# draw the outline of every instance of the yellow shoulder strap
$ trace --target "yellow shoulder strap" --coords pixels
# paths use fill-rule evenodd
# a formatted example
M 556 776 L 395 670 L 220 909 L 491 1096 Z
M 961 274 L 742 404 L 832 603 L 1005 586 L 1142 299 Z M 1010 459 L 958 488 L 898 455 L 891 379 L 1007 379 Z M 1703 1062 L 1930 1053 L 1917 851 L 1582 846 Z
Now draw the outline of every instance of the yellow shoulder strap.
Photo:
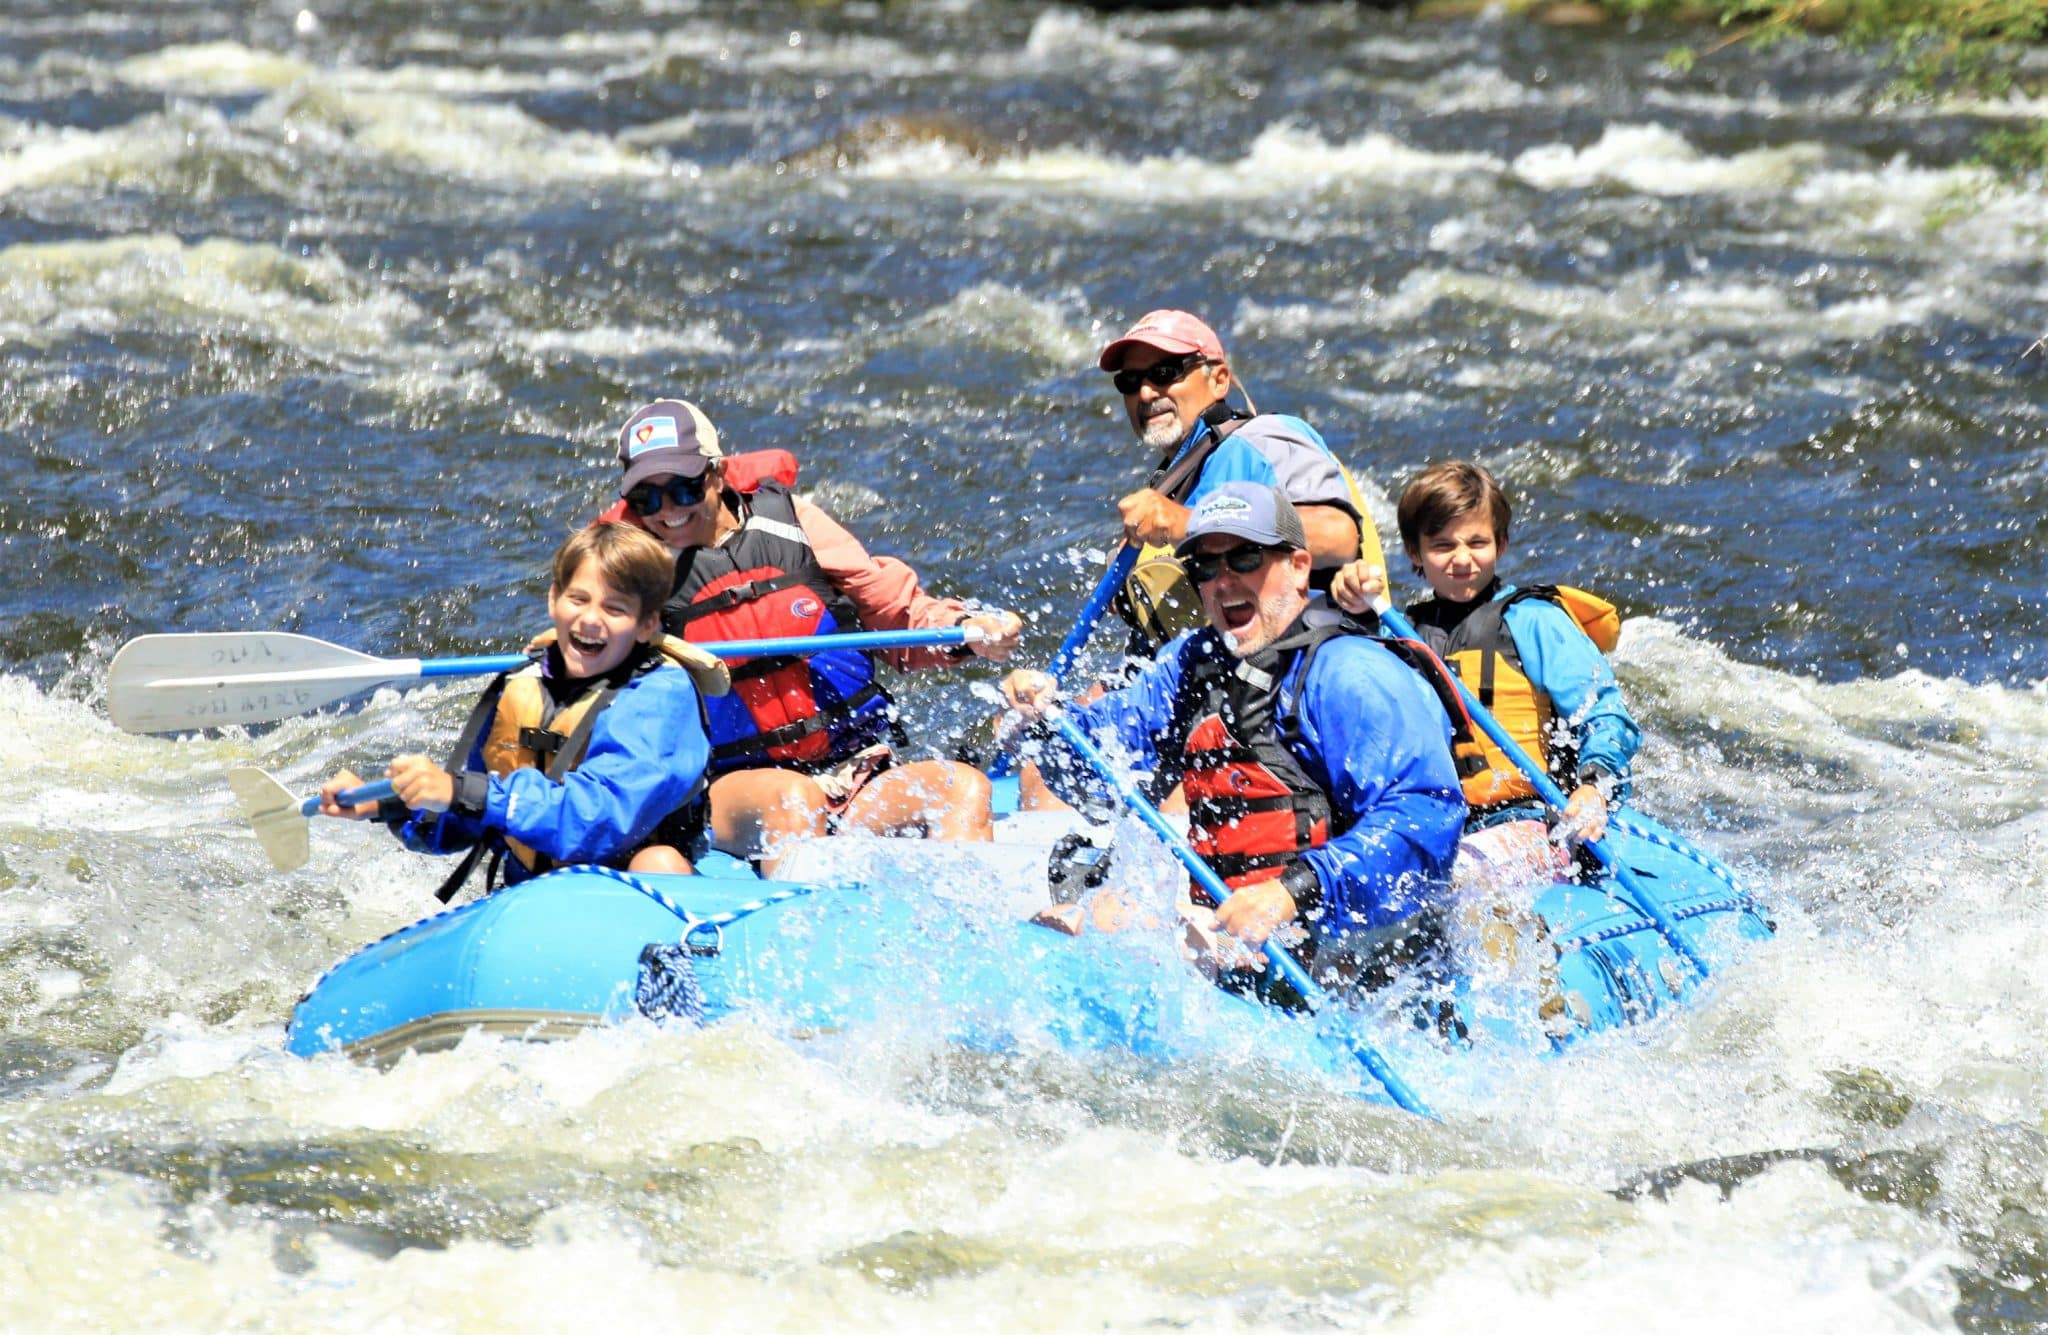
M 1378 567 L 1386 577 L 1392 577 L 1386 566 L 1383 546 L 1370 511 L 1360 488 L 1348 469 L 1339 461 L 1338 466 L 1359 516 L 1360 532 L 1360 555 L 1369 565 Z
M 673 664 L 689 672 L 699 693 L 708 697 L 726 696 L 731 690 L 730 672 L 724 661 L 705 649 L 672 635 L 664 635 L 654 644 L 658 651 Z
M 1618 642 L 1622 619 L 1614 604 L 1590 592 L 1569 586 L 1559 585 L 1557 589 L 1561 603 L 1602 653 L 1611 653 Z

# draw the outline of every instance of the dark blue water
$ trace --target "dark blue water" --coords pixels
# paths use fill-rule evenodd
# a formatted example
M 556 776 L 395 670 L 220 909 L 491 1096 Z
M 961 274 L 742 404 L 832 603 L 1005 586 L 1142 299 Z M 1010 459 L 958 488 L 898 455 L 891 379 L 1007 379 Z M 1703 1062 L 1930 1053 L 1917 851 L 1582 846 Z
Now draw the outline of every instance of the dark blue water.
M 1835 680 L 1910 667 L 1977 682 L 2042 677 L 2037 505 L 2048 374 L 2027 348 L 2046 328 L 2037 201 L 2004 195 L 1957 168 L 1980 124 L 1861 115 L 1880 74 L 1835 52 L 1776 53 L 1681 78 L 1654 62 L 1669 34 L 1552 33 L 1519 25 L 1423 25 L 1336 9 L 1093 23 L 1009 7 L 860 18 L 772 7 L 651 32 L 615 16 L 590 54 L 557 40 L 582 26 L 460 7 L 417 29 L 384 11 L 331 16 L 300 37 L 281 15 L 172 9 L 97 33 L 62 9 L 14 23 L 16 181 L 0 201 L 10 287 L 35 293 L 9 337 L 0 419 L 16 485 L 0 509 L 5 558 L 40 577 L 10 595 L 0 660 L 46 683 L 140 631 L 265 624 L 430 655 L 500 645 L 526 627 L 540 559 L 608 487 L 608 431 L 642 398 L 680 392 L 705 404 L 734 447 L 793 447 L 811 484 L 859 486 L 857 529 L 949 590 L 1047 607 L 1032 647 L 1049 650 L 1084 578 L 1047 560 L 1109 534 L 1107 502 L 1142 470 L 1091 349 L 1150 305 L 1194 307 L 1220 327 L 1260 403 L 1307 414 L 1381 496 L 1430 458 L 1471 453 L 1497 466 L 1520 501 L 1515 571 L 1588 583 L 1750 660 Z M 273 89 L 210 71 L 203 55 L 130 86 L 122 55 L 220 40 L 359 75 L 487 69 L 509 86 L 404 106 L 315 78 Z M 1597 146 L 1609 127 L 1653 122 L 1674 137 L 1531 186 L 1522 155 Z M 103 154 L 39 176 L 34 154 L 83 137 Z M 1658 180 L 1681 152 L 1707 161 L 1700 188 L 1670 194 Z M 1897 220 L 1873 220 L 1907 172 L 1934 178 Z M 181 243 L 152 265 L 105 249 L 140 234 Z M 237 248 L 225 274 L 193 259 L 206 240 Z M 1391 169 L 1371 160 L 1376 135 L 1421 160 Z M 1461 70 L 1501 85 L 1459 106 Z M 87 97 L 78 64 L 114 89 Z
M 959 1329 L 994 1312 L 1041 1311 L 1044 1324 L 1487 1327 L 1502 1313 L 1607 1328 L 1619 1306 L 1797 1329 L 2019 1328 L 2039 1318 L 2042 1006 L 2043 482 L 2048 479 L 2048 198 L 1970 165 L 1978 138 L 2041 104 L 1893 105 L 1882 65 L 1825 41 L 1722 52 L 1679 74 L 1662 57 L 1700 32 L 1412 19 L 1339 5 L 1106 17 L 1027 4 L 196 4 L 13 3 L 0 19 L 0 474 L 0 682 L 19 803 L 0 833 L 1 1325 L 69 1321 L 162 1273 L 171 1323 L 321 1326 L 359 1296 L 462 1324 L 649 1319 L 671 1287 L 809 1324 Z M 1315 421 L 1362 481 L 1391 543 L 1391 498 L 1428 461 L 1467 454 L 1503 476 L 1517 504 L 1510 577 L 1578 582 L 1616 599 L 1632 621 L 1616 662 L 1647 731 L 1645 801 L 1772 886 L 1785 934 L 1703 1011 L 1642 1041 L 1473 1093 L 1445 1131 L 1392 1124 L 1313 1091 L 1167 1077 L 1155 1086 L 894 1049 L 825 1077 L 765 1039 L 566 1046 L 545 1067 L 468 1051 L 386 1076 L 282 1062 L 274 1026 L 326 961 L 418 914 L 437 871 L 354 832 L 322 830 L 308 871 L 275 877 L 225 812 L 221 769 L 261 762 L 298 783 L 452 735 L 462 693 L 427 694 L 232 737 L 169 743 L 116 735 L 98 706 L 112 652 L 142 632 L 274 627 L 397 656 L 508 651 L 539 623 L 547 554 L 610 497 L 615 427 L 648 397 L 695 399 L 734 449 L 791 448 L 815 497 L 934 589 L 1020 608 L 1031 662 L 1061 641 L 1114 535 L 1113 502 L 1147 470 L 1094 354 L 1142 311 L 1166 304 L 1206 315 L 1259 404 Z M 1726 1171 L 1755 1185 L 1624 1206 L 1609 1192 L 1647 1167 L 1794 1148 Z M 966 672 L 906 678 L 902 692 L 933 745 L 952 745 L 985 715 Z M 367 1183 L 359 1214 L 278 1184 L 333 1152 Z M 465 1241 L 479 1280 L 454 1300 L 419 1239 Z M 1243 1239 L 1237 1271 L 1171 1262 L 1219 1236 Z M 31 1308 L 9 1260 L 52 1245 Z

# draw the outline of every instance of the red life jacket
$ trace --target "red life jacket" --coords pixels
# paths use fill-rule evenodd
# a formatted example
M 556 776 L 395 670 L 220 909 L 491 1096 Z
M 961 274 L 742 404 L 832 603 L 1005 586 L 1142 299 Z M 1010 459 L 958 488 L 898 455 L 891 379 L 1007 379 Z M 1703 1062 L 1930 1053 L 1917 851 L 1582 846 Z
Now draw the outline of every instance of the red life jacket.
M 694 643 L 831 634 L 861 629 L 856 607 L 824 571 L 801 528 L 789 490 L 780 481 L 760 481 L 745 505 L 742 526 L 721 545 L 688 549 L 679 554 L 674 592 L 663 612 L 664 629 Z M 732 694 L 705 700 L 714 773 L 771 764 L 824 769 L 894 735 L 893 706 L 878 681 L 872 656 L 858 651 L 833 650 L 797 657 L 770 657 L 731 661 Z
M 728 489 L 759 500 L 723 547 L 694 549 L 679 556 L 676 587 L 663 613 L 664 630 L 694 643 L 835 633 L 861 628 L 854 607 L 823 572 L 803 535 L 787 493 L 796 483 L 800 464 L 791 451 L 777 448 L 724 455 L 724 484 Z M 889 698 L 874 679 L 874 664 L 867 655 L 839 651 L 799 658 L 769 658 L 731 662 L 732 694 L 705 700 L 714 774 L 777 763 L 823 769 L 892 734 Z M 647 527 L 621 498 L 592 522 L 620 522 Z
M 1267 648 L 1246 659 L 1237 659 L 1209 632 L 1182 682 L 1172 734 L 1184 759 L 1183 784 L 1190 808 L 1190 844 L 1232 889 L 1266 879 L 1307 850 L 1323 845 L 1331 837 L 1332 811 L 1328 793 L 1310 776 L 1289 743 L 1299 743 L 1299 727 L 1291 709 L 1275 718 L 1284 679 L 1303 675 L 1316 647 L 1344 628 L 1306 629 L 1299 621 Z
M 1317 653 L 1330 639 L 1347 634 L 1373 634 L 1372 628 L 1350 620 L 1312 626 L 1300 618 L 1264 650 L 1240 661 L 1213 638 L 1184 677 L 1172 733 L 1185 757 L 1183 782 L 1191 814 L 1190 842 L 1232 889 L 1257 882 L 1348 827 L 1330 828 L 1336 818 L 1327 792 L 1310 776 L 1299 757 L 1303 744 L 1296 704 Z M 1468 739 L 1474 729 L 1448 670 L 1424 643 L 1374 635 L 1375 641 L 1424 678 L 1449 717 L 1455 740 Z

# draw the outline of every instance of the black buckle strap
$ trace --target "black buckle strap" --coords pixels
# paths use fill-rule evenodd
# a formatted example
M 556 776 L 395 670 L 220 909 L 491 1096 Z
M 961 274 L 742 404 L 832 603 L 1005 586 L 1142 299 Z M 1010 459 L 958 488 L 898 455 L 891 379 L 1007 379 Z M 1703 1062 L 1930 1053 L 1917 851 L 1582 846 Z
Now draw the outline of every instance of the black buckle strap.
M 522 727 L 518 735 L 518 743 L 521 748 L 532 752 L 545 763 L 545 758 L 550 757 L 560 750 L 567 738 L 562 734 L 538 727 Z
M 882 694 L 880 685 L 871 681 L 845 698 L 843 702 L 829 710 L 822 710 L 807 718 L 715 746 L 712 753 L 715 760 L 724 760 L 766 753 L 769 749 L 795 743 L 831 726 Z
M 770 594 L 803 583 L 797 575 L 785 573 L 765 580 L 751 580 L 730 586 L 716 594 L 679 608 L 672 608 L 670 614 L 675 624 L 672 629 L 676 630 L 702 617 L 760 599 Z

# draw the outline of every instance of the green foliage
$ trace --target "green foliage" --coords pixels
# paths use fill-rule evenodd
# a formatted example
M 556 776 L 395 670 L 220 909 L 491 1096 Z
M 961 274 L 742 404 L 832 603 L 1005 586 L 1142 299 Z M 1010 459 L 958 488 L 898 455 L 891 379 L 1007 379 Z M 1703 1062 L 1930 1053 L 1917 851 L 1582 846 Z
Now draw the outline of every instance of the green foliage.
M 2017 175 L 2030 171 L 2048 169 L 2048 123 L 2037 123 L 2023 128 L 1997 131 L 1985 136 L 1981 143 L 1984 164 L 2004 175 Z
M 1683 46 L 1665 54 L 1666 64 L 1682 73 L 1730 45 L 1764 45 L 1813 31 L 1833 32 L 1850 45 L 1884 50 L 1900 75 L 1892 95 L 1902 98 L 1929 98 L 1941 95 L 2000 96 L 2016 88 L 2026 48 L 2048 40 L 2048 4 L 2042 0 L 1714 0 L 1712 12 L 1729 35 L 1699 50 Z M 2048 123 L 1989 135 L 1984 150 L 1986 162 L 2007 173 L 2048 168 Z M 1699 0 L 1595 0 L 1613 13 L 1657 13 L 1680 19 L 1699 14 Z

